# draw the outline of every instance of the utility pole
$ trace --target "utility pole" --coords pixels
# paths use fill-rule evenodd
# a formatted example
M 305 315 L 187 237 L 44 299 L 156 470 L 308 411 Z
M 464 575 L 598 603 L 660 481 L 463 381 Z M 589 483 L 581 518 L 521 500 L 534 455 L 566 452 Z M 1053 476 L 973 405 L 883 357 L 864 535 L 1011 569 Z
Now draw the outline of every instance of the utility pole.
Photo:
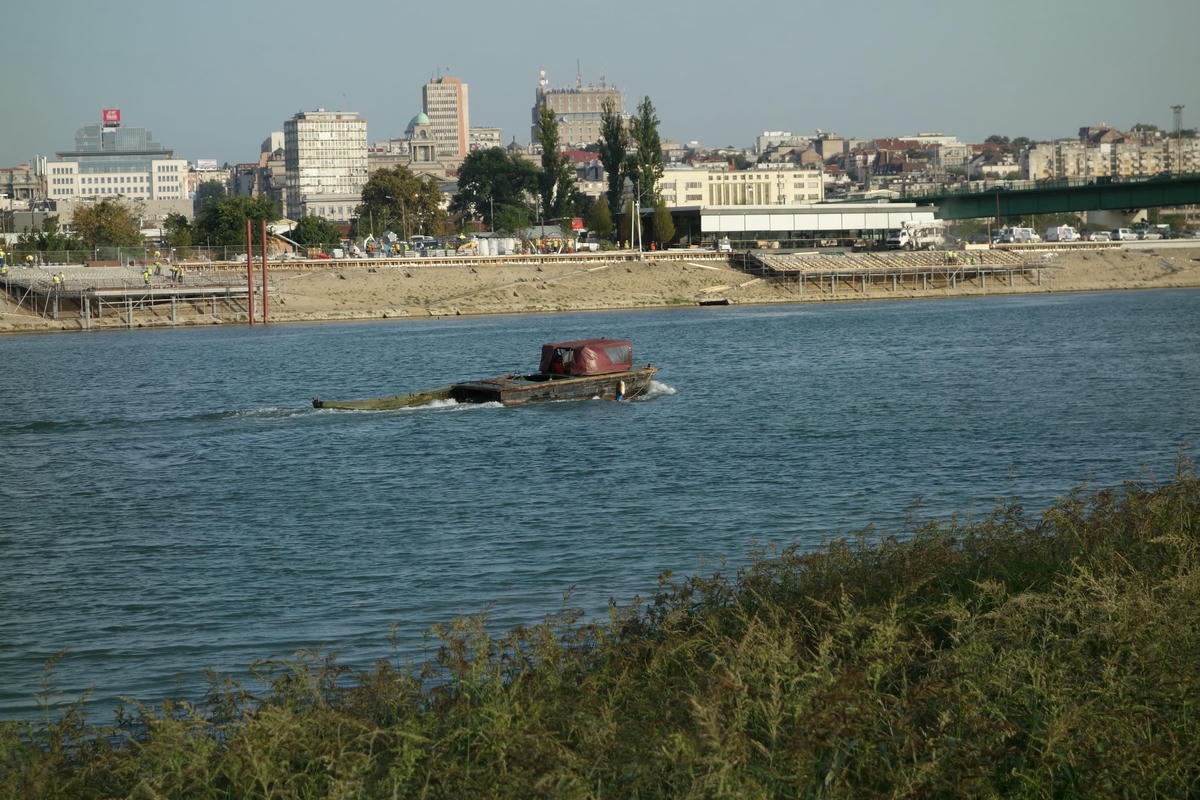
M 1182 146 L 1181 142 L 1182 122 L 1182 116 L 1183 104 L 1171 106 L 1173 113 L 1173 124 L 1176 143 L 1175 173 L 1182 173 Z

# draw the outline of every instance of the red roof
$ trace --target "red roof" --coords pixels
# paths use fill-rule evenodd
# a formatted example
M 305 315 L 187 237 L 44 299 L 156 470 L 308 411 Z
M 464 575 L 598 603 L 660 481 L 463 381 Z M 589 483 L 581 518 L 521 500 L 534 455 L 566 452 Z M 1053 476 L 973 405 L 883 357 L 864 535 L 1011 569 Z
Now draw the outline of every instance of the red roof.
M 627 371 L 633 367 L 632 344 L 630 340 L 599 338 L 547 344 L 542 345 L 539 372 L 546 374 L 595 375 Z

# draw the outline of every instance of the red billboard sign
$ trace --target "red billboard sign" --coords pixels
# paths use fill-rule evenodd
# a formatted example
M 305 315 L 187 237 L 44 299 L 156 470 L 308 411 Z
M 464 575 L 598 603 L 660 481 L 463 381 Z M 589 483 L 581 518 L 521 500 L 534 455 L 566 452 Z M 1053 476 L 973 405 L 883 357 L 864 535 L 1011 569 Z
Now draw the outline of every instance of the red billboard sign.
M 119 109 L 103 109 L 102 116 L 104 124 L 119 124 L 121 120 L 121 113 Z

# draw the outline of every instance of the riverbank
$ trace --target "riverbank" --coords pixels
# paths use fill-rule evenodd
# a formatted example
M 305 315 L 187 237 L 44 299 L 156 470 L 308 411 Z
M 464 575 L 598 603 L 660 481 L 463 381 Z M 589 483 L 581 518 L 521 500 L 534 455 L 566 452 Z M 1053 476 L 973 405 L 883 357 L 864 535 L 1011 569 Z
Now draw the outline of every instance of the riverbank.
M 703 260 L 584 263 L 440 265 L 433 259 L 395 265 L 373 265 L 368 261 L 345 262 L 314 270 L 271 265 L 273 290 L 268 313 L 272 322 L 328 321 L 486 314 L 512 314 L 693 306 L 704 301 L 757 304 L 1111 290 L 1200 287 L 1200 247 L 1178 248 L 1060 252 L 1046 259 L 1040 285 L 1031 275 L 1010 286 L 1004 281 L 960 282 L 954 288 L 934 284 L 925 289 L 915 282 L 893 288 L 890 281 L 851 287 L 835 294 L 810 290 L 798 296 L 796 278 L 758 278 L 723 262 Z M 0 317 L 0 333 L 81 330 L 84 322 L 71 312 L 51 321 L 9 303 Z M 169 308 L 139 310 L 134 322 L 138 327 L 214 324 L 209 308 L 188 309 L 179 307 L 173 324 Z M 91 320 L 91 327 L 126 327 L 127 321 L 115 317 Z M 245 314 L 221 313 L 219 322 L 245 323 Z

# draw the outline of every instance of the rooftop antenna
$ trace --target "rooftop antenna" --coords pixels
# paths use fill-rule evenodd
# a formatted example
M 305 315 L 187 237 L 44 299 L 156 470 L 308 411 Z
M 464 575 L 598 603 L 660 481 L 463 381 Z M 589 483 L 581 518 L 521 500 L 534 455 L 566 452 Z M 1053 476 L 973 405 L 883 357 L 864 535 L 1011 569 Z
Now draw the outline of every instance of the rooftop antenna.
M 547 86 L 548 82 L 546 77 L 546 73 L 544 69 L 540 69 L 539 72 L 539 86 L 543 88 Z
M 577 89 L 582 87 L 582 77 L 581 72 L 580 59 L 577 58 Z

